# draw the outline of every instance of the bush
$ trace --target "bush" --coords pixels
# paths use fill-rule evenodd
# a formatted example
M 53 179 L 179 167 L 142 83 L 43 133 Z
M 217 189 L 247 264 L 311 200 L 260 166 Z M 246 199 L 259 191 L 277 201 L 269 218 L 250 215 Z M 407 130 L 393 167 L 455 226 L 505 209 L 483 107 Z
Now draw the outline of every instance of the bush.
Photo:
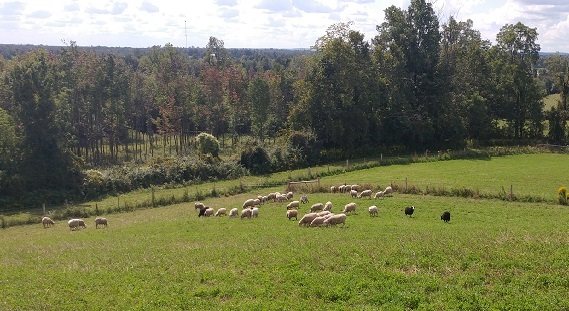
M 197 139 L 198 149 L 200 153 L 200 154 L 205 155 L 210 154 L 213 158 L 218 158 L 219 154 L 220 146 L 219 142 L 213 135 L 206 133 L 201 133 L 195 138 Z
M 240 161 L 239 163 L 250 171 L 254 174 L 264 174 L 272 172 L 271 161 L 268 154 L 266 150 L 260 146 L 250 146 L 241 152 Z
M 290 149 L 297 150 L 300 154 L 306 161 L 308 165 L 313 165 L 318 163 L 320 159 L 320 153 L 321 147 L 319 142 L 316 137 L 316 135 L 311 132 L 302 131 L 294 131 L 289 134 L 288 140 L 288 144 Z
M 568 204 L 567 189 L 568 188 L 561 186 L 558 190 L 558 200 L 559 204 L 563 205 L 567 205 Z

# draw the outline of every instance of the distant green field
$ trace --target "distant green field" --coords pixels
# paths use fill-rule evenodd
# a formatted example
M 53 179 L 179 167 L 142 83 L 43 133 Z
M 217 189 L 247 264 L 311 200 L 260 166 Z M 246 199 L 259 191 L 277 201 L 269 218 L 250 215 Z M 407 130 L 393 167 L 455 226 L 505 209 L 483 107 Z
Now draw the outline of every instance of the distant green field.
M 345 228 L 299 228 L 297 222 L 286 220 L 284 204 L 262 205 L 259 219 L 198 218 L 192 206 L 188 204 L 110 215 L 108 229 L 95 229 L 93 218 L 87 219 L 87 229 L 71 233 L 64 222 L 58 222 L 54 228 L 44 230 L 39 224 L 0 229 L 0 281 L 1 289 L 0 310 L 331 310 L 419 309 L 424 310 L 565 310 L 569 308 L 569 246 L 569 209 L 563 206 L 394 194 L 393 198 L 378 200 L 358 199 L 358 214 L 348 217 Z M 336 212 L 351 199 L 345 194 L 310 194 L 311 203 L 332 200 Z M 239 206 L 251 194 L 205 201 L 214 208 Z M 364 210 L 371 204 L 379 205 L 379 217 L 371 219 Z M 414 218 L 403 216 L 402 208 L 410 203 L 416 206 Z M 448 225 L 440 221 L 439 214 L 450 209 L 453 218 Z
M 553 201 L 557 196 L 557 189 L 561 186 L 569 186 L 569 154 L 549 154 L 534 154 L 516 155 L 493 158 L 489 160 L 455 160 L 380 167 L 350 172 L 345 174 L 327 177 L 322 179 L 323 183 L 334 184 L 342 184 L 367 183 L 384 187 L 392 182 L 403 185 L 406 178 L 409 185 L 415 185 L 423 188 L 427 186 L 436 187 L 459 188 L 463 187 L 480 190 L 481 193 L 499 193 L 503 188 L 508 193 L 512 185 L 514 194 L 539 196 Z

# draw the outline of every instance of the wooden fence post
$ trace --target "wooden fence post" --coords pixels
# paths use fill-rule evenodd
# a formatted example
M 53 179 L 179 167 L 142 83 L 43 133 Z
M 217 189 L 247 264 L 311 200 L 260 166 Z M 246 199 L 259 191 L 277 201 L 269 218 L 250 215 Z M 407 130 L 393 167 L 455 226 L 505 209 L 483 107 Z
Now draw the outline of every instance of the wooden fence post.
M 408 190 L 408 179 L 406 176 L 405 181 L 405 192 L 409 191 Z
M 45 201 L 42 205 L 43 213 L 44 217 L 46 214 L 46 206 Z

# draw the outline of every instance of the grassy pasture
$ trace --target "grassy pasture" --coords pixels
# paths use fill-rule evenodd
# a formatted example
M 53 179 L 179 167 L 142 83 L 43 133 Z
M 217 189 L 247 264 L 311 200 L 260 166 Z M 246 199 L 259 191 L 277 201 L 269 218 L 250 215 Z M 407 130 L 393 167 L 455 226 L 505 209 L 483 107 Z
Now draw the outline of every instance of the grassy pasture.
M 378 184 L 384 187 L 391 182 L 404 185 L 406 177 L 409 185 L 415 185 L 423 188 L 427 186 L 432 187 L 461 188 L 465 187 L 478 190 L 482 193 L 488 193 L 495 194 L 501 192 L 503 187 L 505 191 L 509 193 L 511 185 L 515 195 L 529 195 L 542 197 L 554 201 L 557 197 L 557 190 L 561 185 L 569 186 L 569 155 L 564 154 L 544 153 L 542 154 L 530 154 L 514 155 L 495 158 L 488 160 L 455 160 L 424 163 L 416 163 L 408 165 L 396 165 L 349 172 L 341 175 L 331 176 L 321 179 L 328 184 L 359 183 Z
M 515 155 L 493 158 L 489 160 L 454 160 L 378 167 L 325 177 L 320 180 L 323 185 L 332 185 L 345 183 L 367 183 L 384 186 L 392 181 L 402 183 L 408 177 L 408 183 L 423 186 L 469 187 L 492 193 L 498 193 L 502 186 L 508 191 L 512 184 L 516 193 L 542 196 L 551 200 L 555 199 L 558 187 L 562 185 L 569 186 L 564 176 L 569 176 L 569 155 L 548 153 Z M 305 177 L 310 173 L 314 175 L 344 168 L 343 164 L 336 164 L 276 173 L 264 176 L 246 176 L 238 180 L 230 180 L 215 182 L 210 182 L 183 188 L 157 189 L 155 193 L 156 197 L 182 196 L 185 190 L 192 194 L 198 191 L 202 193 L 210 193 L 213 188 L 224 191 L 233 187 L 237 187 L 241 182 L 245 185 L 254 185 L 270 182 L 286 183 L 287 180 Z M 143 189 L 119 196 L 120 202 L 133 204 L 147 200 L 151 197 L 151 189 Z M 101 209 L 117 205 L 117 197 L 109 197 L 100 201 L 88 202 L 84 205 L 94 206 L 96 202 Z
M 346 228 L 299 228 L 296 222 L 285 219 L 284 203 L 262 205 L 260 218 L 252 220 L 217 218 L 199 219 L 190 203 L 109 216 L 109 229 L 94 229 L 94 218 L 87 219 L 87 229 L 71 233 L 62 221 L 50 229 L 42 229 L 40 224 L 14 227 L 0 231 L 2 250 L 0 254 L 0 310 L 156 310 L 322 310 L 366 310 L 389 309 L 450 310 L 454 309 L 565 310 L 569 308 L 569 232 L 569 208 L 560 206 L 485 200 L 404 195 L 379 200 L 356 199 L 359 214 L 348 217 Z M 353 199 L 344 194 L 312 194 L 311 203 L 332 200 L 335 211 Z M 204 202 L 213 207 L 238 207 L 248 195 L 210 199 Z M 402 208 L 410 203 L 418 207 L 413 218 L 404 217 Z M 379 205 L 379 217 L 371 219 L 364 210 L 371 204 Z M 452 219 L 449 225 L 439 221 L 442 210 L 451 210 Z M 309 208 L 305 204 L 300 210 L 304 212 Z

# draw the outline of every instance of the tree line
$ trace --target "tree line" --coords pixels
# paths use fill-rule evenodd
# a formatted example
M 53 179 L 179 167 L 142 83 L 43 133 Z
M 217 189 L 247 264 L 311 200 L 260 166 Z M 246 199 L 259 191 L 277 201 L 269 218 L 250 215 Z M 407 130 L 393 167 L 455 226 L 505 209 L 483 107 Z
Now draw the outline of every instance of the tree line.
M 293 132 L 307 134 L 324 149 L 351 152 L 362 148 L 393 147 L 414 150 L 460 148 L 469 140 L 544 138 L 544 120 L 549 120 L 549 139 L 563 143 L 566 138 L 568 75 L 567 57 L 558 55 L 545 62 L 549 79 L 538 79 L 536 68 L 540 49 L 537 30 L 520 23 L 503 25 L 496 38 L 496 45 L 483 39 L 471 20 L 459 22 L 452 17 L 442 25 L 431 4 L 423 0 L 412 0 L 408 8 L 390 7 L 385 10 L 385 22 L 377 26 L 377 35 L 368 40 L 348 22 L 332 25 L 316 42 L 311 52 L 286 53 L 278 50 L 263 54 L 244 50 L 236 54 L 227 50 L 222 40 L 212 36 L 200 55 L 191 55 L 169 44 L 153 47 L 137 56 L 95 52 L 77 47 L 73 42 L 56 53 L 37 49 L 6 59 L 0 58 L 0 187 L 14 187 L 15 182 L 25 189 L 72 188 L 78 181 L 82 167 L 121 162 L 120 155 L 126 155 L 128 160 L 141 160 L 159 145 L 173 155 L 186 155 L 193 147 L 195 134 L 204 132 L 236 141 L 243 135 L 252 135 L 261 142 Z M 545 115 L 541 97 L 554 88 L 562 94 L 560 106 Z

